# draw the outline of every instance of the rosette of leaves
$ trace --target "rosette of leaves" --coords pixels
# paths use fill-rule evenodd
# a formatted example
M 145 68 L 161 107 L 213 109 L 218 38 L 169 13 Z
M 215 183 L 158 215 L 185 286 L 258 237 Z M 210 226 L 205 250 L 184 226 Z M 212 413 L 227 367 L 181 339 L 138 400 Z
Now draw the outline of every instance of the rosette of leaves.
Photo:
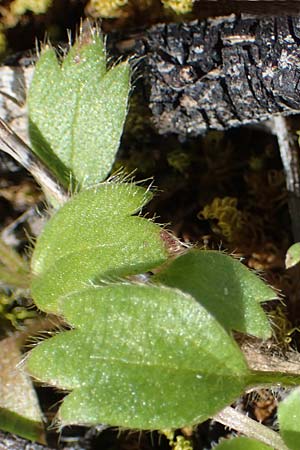
M 37 242 L 32 260 L 32 295 L 39 308 L 61 315 L 71 328 L 39 344 L 31 353 L 27 364 L 31 373 L 40 380 L 72 392 L 64 401 L 59 413 L 59 419 L 63 425 L 74 423 L 91 424 L 102 422 L 131 428 L 154 429 L 174 428 L 203 421 L 234 400 L 247 385 L 254 383 L 255 377 L 248 368 L 243 356 L 231 335 L 232 328 L 269 336 L 270 328 L 258 302 L 273 297 L 273 291 L 238 261 L 221 253 L 191 250 L 167 264 L 168 255 L 161 227 L 140 216 L 133 216 L 149 198 L 149 192 L 132 184 L 104 183 L 95 190 L 86 190 L 76 195 L 51 218 Z M 132 276 L 160 267 L 163 262 L 164 267 L 151 283 L 132 282 Z M 217 304 L 225 317 L 217 314 Z M 186 286 L 181 280 L 187 278 Z M 245 313 L 235 314 L 240 309 Z
M 228 256 L 214 252 L 193 251 L 177 258 L 172 264 L 182 264 L 188 257 L 197 258 L 201 274 L 201 262 L 210 267 L 215 276 L 203 281 L 202 294 L 190 291 L 177 279 L 177 285 L 170 287 L 172 278 L 170 264 L 154 279 L 155 283 L 132 283 L 132 276 L 151 270 L 167 262 L 168 256 L 162 228 L 140 216 L 133 216 L 150 197 L 149 192 L 132 184 L 104 183 L 96 189 L 85 190 L 76 195 L 51 218 L 37 242 L 32 260 L 32 293 L 38 308 L 61 315 L 71 328 L 39 344 L 31 353 L 27 364 L 31 373 L 40 380 L 72 392 L 64 401 L 59 413 L 59 419 L 63 425 L 74 423 L 89 424 L 101 422 L 133 428 L 172 428 L 203 421 L 236 398 L 251 381 L 252 375 L 241 352 L 229 333 L 232 328 L 242 328 L 247 320 L 260 322 L 263 332 L 269 334 L 270 330 L 262 310 L 260 319 L 253 311 L 260 307 L 257 302 L 272 297 L 274 293 L 237 261 Z M 221 272 L 227 281 L 228 296 L 240 307 L 247 309 L 247 301 L 254 307 L 234 323 L 218 320 L 201 301 L 202 297 L 223 301 L 224 292 L 213 294 Z M 187 267 L 186 276 L 191 273 L 191 283 L 196 275 Z M 166 286 L 161 284 L 163 276 Z
M 64 401 L 59 414 L 62 424 L 77 423 L 88 424 L 101 422 L 133 428 L 172 428 L 202 421 L 236 398 L 250 381 L 251 375 L 241 352 L 230 335 L 197 298 L 185 289 L 149 284 L 113 281 L 113 277 L 127 277 L 153 269 L 167 260 L 168 254 L 160 227 L 152 222 L 131 214 L 138 210 L 150 195 L 145 190 L 132 184 L 105 183 L 96 190 L 86 190 L 76 195 L 51 218 L 37 242 L 32 260 L 33 281 L 32 291 L 35 302 L 41 309 L 61 315 L 72 328 L 40 344 L 32 351 L 27 364 L 31 373 L 39 379 L 72 392 Z M 273 293 L 249 272 L 241 266 L 242 275 L 237 271 L 235 282 L 241 281 L 248 289 L 253 283 L 261 284 L 269 296 Z M 223 254 L 229 269 L 231 262 L 240 263 Z M 205 254 L 206 263 L 210 264 L 209 255 Z M 223 261 L 222 269 L 227 268 Z
M 140 215 L 141 208 L 151 197 L 149 191 L 132 183 L 103 182 L 114 160 L 125 119 L 130 78 L 128 64 L 124 63 L 106 71 L 105 53 L 101 41 L 92 33 L 89 39 L 81 37 L 60 66 L 52 49 L 45 50 L 38 64 L 29 97 L 31 135 L 35 150 L 62 181 L 75 178 L 79 190 L 50 219 L 37 241 L 32 258 L 32 296 L 39 309 L 62 316 L 69 328 L 40 343 L 30 353 L 26 364 L 30 373 L 39 380 L 70 392 L 63 401 L 58 415 L 61 425 L 106 423 L 130 428 L 163 429 L 192 425 L 207 419 L 239 396 L 245 387 L 271 379 L 270 374 L 252 373 L 232 336 L 233 329 L 265 338 L 271 336 L 271 328 L 259 303 L 275 297 L 273 291 L 238 261 L 222 253 L 192 250 L 174 258 L 167 245 L 166 231 Z

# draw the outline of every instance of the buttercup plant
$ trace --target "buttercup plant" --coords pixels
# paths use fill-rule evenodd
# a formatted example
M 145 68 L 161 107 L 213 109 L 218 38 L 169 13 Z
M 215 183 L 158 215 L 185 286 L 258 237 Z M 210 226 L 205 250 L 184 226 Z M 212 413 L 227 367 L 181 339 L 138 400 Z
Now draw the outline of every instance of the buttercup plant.
M 29 127 L 32 149 L 56 177 L 58 182 L 72 193 L 63 203 L 48 194 L 48 201 L 54 206 L 52 215 L 36 242 L 31 261 L 31 291 L 34 302 L 40 310 L 61 316 L 69 327 L 35 346 L 26 359 L 26 368 L 35 379 L 69 392 L 62 402 L 57 418 L 61 426 L 73 424 L 91 425 L 100 423 L 135 429 L 170 429 L 195 425 L 213 416 L 240 396 L 246 388 L 263 384 L 283 383 L 296 386 L 300 381 L 300 377 L 274 372 L 258 372 L 250 369 L 232 334 L 232 330 L 266 339 L 271 337 L 272 329 L 260 303 L 276 298 L 274 291 L 236 259 L 221 252 L 182 248 L 174 252 L 170 243 L 180 245 L 165 229 L 140 215 L 142 208 L 152 197 L 150 190 L 117 178 L 106 181 L 115 158 L 124 124 L 130 87 L 130 66 L 126 61 L 107 69 L 104 44 L 96 30 L 92 29 L 80 35 L 73 47 L 60 62 L 51 46 L 44 49 L 37 64 L 28 99 L 29 109 Z M 282 439 L 272 431 L 274 437 L 256 437 L 280 449 Z M 147 278 L 136 277 L 146 272 L 154 273 Z

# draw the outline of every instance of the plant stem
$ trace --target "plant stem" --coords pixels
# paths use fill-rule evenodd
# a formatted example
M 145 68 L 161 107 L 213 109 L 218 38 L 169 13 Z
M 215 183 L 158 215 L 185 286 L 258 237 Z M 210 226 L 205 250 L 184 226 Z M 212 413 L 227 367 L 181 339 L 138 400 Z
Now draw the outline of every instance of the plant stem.
M 252 370 L 251 373 L 250 385 L 273 385 L 277 384 L 287 386 L 296 386 L 300 385 L 300 374 L 288 373 L 272 371 L 256 371 Z
M 271 121 L 272 131 L 277 136 L 280 153 L 286 180 L 286 185 L 288 196 L 288 203 L 292 227 L 293 235 L 295 242 L 300 241 L 300 219 L 299 215 L 300 199 L 300 182 L 299 159 L 299 147 L 296 133 L 291 130 L 288 119 L 280 115 L 281 116 L 274 116 Z
M 276 450 L 288 450 L 288 447 L 284 443 L 280 435 L 272 430 L 230 407 L 227 407 L 220 412 L 213 419 L 243 434 L 248 437 L 256 439 L 268 445 Z M 249 380 L 249 385 L 255 386 L 264 385 L 273 386 L 277 384 L 289 386 L 295 386 L 300 385 L 300 374 L 286 373 L 273 371 L 259 371 L 251 370 L 251 374 Z
M 288 450 L 288 448 L 283 441 L 279 434 L 256 421 L 230 407 L 226 407 L 219 413 L 214 416 L 214 420 L 239 432 L 250 438 L 256 439 L 268 445 L 276 450 Z

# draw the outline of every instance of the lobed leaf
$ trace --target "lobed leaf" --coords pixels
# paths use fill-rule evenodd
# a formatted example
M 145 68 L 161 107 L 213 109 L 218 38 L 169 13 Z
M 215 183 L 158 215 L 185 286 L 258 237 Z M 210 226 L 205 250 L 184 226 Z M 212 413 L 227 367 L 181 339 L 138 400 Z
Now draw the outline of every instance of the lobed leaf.
M 189 295 L 170 288 L 145 285 L 116 284 L 109 286 L 88 288 L 60 299 L 60 311 L 73 329 L 59 334 L 40 344 L 32 351 L 27 362 L 28 369 L 35 377 L 62 389 L 72 390 L 71 394 L 66 397 L 59 412 L 59 417 L 63 425 L 74 423 L 85 424 L 105 423 L 118 426 L 143 429 L 155 429 L 176 428 L 197 423 L 203 421 L 234 400 L 248 383 L 250 375 L 243 356 L 235 342 L 209 313 Z
M 32 294 L 35 302 L 40 309 L 54 312 L 58 312 L 58 298 L 72 291 L 80 290 L 92 282 L 96 282 L 108 277 L 122 277 L 145 272 L 163 263 L 168 258 L 168 253 L 161 236 L 161 227 L 141 217 L 132 217 L 131 214 L 137 213 L 152 195 L 144 189 L 133 184 L 123 184 L 105 183 L 96 190 L 92 189 L 84 191 L 78 194 L 56 213 L 46 225 L 36 244 L 32 259 Z
M 228 331 L 235 330 L 265 339 L 270 337 L 272 332 L 269 322 L 259 303 L 276 297 L 273 290 L 237 260 L 218 251 L 192 250 L 175 259 L 161 272 L 153 279 L 157 282 L 180 289 L 194 296 L 224 327 Z
M 106 69 L 106 58 L 104 46 L 101 38 L 92 30 L 89 34 L 81 35 L 60 65 L 53 48 L 47 48 L 43 51 L 37 64 L 28 95 L 29 117 L 29 132 L 32 146 L 34 151 L 50 168 L 62 183 L 68 186 L 71 179 L 76 181 L 82 186 L 87 187 L 104 180 L 110 171 L 118 149 L 127 111 L 127 104 L 130 86 L 130 68 L 127 62 L 118 64 L 109 70 Z

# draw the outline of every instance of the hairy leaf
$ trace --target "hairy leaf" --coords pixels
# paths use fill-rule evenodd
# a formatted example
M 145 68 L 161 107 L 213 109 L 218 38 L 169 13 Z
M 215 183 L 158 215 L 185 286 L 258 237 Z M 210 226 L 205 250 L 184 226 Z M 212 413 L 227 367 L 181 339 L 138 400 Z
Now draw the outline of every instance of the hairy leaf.
M 74 423 L 90 424 L 103 423 L 133 428 L 152 429 L 176 428 L 201 422 L 234 400 L 248 383 L 250 375 L 243 356 L 235 342 L 209 313 L 189 295 L 170 288 L 145 285 L 115 284 L 110 286 L 94 287 L 65 296 L 61 301 L 60 310 L 67 321 L 73 328 L 39 344 L 29 355 L 28 368 L 35 377 L 63 389 L 74 390 L 65 399 L 59 413 L 63 425 Z
M 92 189 L 84 191 L 78 194 L 56 213 L 46 225 L 43 232 L 37 241 L 32 260 L 32 292 L 35 302 L 40 309 L 54 312 L 58 312 L 58 298 L 72 291 L 81 289 L 92 282 L 96 282 L 108 277 L 118 277 L 142 273 L 149 270 L 165 261 L 168 255 L 161 236 L 161 227 L 141 217 L 132 217 L 150 198 L 151 194 L 143 188 L 130 184 L 103 183 L 97 190 Z
M 290 450 L 299 450 L 300 434 L 300 389 L 297 388 L 289 394 L 287 398 L 280 403 L 278 409 L 278 417 L 280 430 L 280 434 Z
M 165 269 L 155 277 L 156 281 L 180 289 L 191 294 L 229 331 L 234 330 L 257 336 L 261 338 L 269 338 L 271 334 L 271 328 L 266 315 L 258 303 L 276 298 L 273 290 L 237 260 L 220 252 L 214 251 L 192 250 L 172 261 Z
M 69 185 L 71 178 L 86 187 L 104 180 L 111 169 L 118 148 L 127 110 L 127 103 L 130 86 L 130 68 L 127 62 L 119 64 L 107 71 L 104 45 L 101 38 L 97 36 L 95 31 L 91 31 L 80 36 L 61 64 L 57 59 L 54 49 L 50 48 L 43 50 L 36 67 L 28 98 L 29 112 L 29 127 L 30 137 L 33 149 L 65 185 Z

